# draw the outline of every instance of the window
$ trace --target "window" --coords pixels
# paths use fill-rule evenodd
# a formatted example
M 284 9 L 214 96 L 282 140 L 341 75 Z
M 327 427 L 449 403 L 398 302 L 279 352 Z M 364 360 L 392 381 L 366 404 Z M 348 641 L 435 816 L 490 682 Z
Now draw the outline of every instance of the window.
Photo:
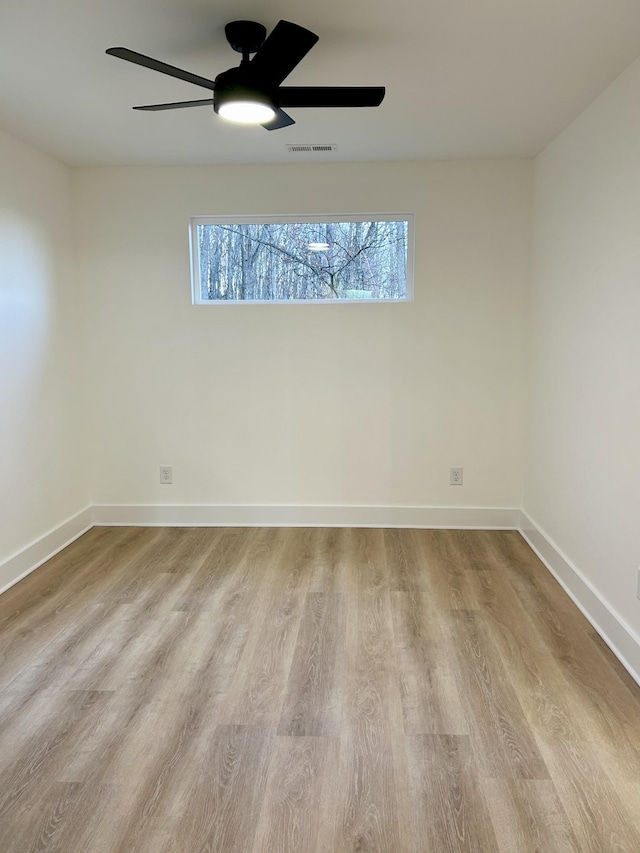
M 413 215 L 369 215 L 348 216 L 262 217 L 195 217 L 191 219 L 192 285 L 194 304 L 298 302 L 381 302 L 406 301 L 412 297 L 412 257 Z

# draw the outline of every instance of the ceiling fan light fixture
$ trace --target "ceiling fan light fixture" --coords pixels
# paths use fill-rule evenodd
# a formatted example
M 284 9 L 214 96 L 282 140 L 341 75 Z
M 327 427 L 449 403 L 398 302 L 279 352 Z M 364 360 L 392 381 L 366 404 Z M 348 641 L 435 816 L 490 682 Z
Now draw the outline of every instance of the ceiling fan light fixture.
M 223 118 L 230 121 L 246 124 L 263 124 L 272 120 L 276 116 L 275 106 L 267 94 L 256 89 L 245 87 L 235 87 L 227 91 L 216 92 L 216 99 L 215 110 Z
M 248 124 L 262 124 L 273 119 L 275 115 L 274 109 L 267 105 L 256 102 L 240 100 L 227 102 L 217 111 L 221 117 L 231 121 Z

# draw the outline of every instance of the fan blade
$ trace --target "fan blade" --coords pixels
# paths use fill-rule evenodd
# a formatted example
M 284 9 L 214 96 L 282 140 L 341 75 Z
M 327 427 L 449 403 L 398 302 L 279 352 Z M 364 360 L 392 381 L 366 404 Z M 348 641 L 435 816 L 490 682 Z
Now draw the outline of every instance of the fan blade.
M 215 82 L 203 77 L 196 75 L 173 66 L 136 52 L 122 47 L 116 47 L 106 50 L 106 53 L 116 57 L 151 69 L 213 91 L 215 90 Z
M 280 109 L 276 109 L 276 116 L 269 122 L 262 125 L 266 130 L 274 130 L 283 128 L 295 124 L 295 121 L 286 113 Z
M 213 99 L 205 99 L 199 100 L 161 104 L 138 106 L 132 108 L 136 110 L 149 111 L 156 111 L 177 109 L 209 105 L 213 105 Z
M 281 87 L 278 91 L 278 101 L 282 107 L 376 107 L 381 103 L 385 95 L 385 87 Z
M 250 62 L 249 67 L 256 78 L 272 85 L 278 85 L 285 79 L 319 39 L 317 35 L 302 27 L 287 21 L 281 20 L 269 35 Z

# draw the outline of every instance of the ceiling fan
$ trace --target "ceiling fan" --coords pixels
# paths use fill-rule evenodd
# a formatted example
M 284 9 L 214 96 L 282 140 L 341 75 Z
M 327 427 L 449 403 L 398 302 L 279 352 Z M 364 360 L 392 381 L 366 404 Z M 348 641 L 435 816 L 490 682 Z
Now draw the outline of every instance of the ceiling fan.
M 154 111 L 212 105 L 217 114 L 232 121 L 260 124 L 268 130 L 280 129 L 296 123 L 282 108 L 337 107 L 377 107 L 385 96 L 385 87 L 288 87 L 280 85 L 320 38 L 306 28 L 281 19 L 267 38 L 265 26 L 251 21 L 234 21 L 225 26 L 225 35 L 232 48 L 243 55 L 240 65 L 223 72 L 213 80 L 191 73 L 123 47 L 112 47 L 105 52 L 116 57 L 189 82 L 213 92 L 213 98 L 133 107 L 138 110 Z

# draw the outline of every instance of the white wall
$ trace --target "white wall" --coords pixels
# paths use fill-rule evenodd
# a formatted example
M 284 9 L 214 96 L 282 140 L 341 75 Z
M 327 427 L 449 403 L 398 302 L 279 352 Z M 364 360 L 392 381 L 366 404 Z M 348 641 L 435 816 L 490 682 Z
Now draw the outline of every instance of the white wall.
M 94 503 L 519 506 L 522 480 L 523 356 L 524 311 L 530 234 L 530 163 L 520 161 L 219 167 L 83 168 L 73 172 L 81 285 L 88 295 L 91 381 L 92 497 Z M 416 302 L 393 305 L 191 306 L 187 228 L 191 214 L 345 213 L 413 211 L 416 217 Z M 448 467 L 463 464 L 466 484 L 459 489 L 448 486 Z M 158 485 L 158 464 L 174 465 L 174 486 Z
M 640 107 L 640 60 L 633 65 L 540 155 L 535 168 L 534 263 L 531 303 L 531 388 L 524 509 L 587 578 L 600 594 L 636 632 L 640 630 L 640 603 L 636 598 L 636 578 L 640 560 Z
M 83 449 L 80 355 L 81 334 L 80 311 L 72 271 L 69 170 L 47 156 L 0 131 L 0 563 L 85 507 L 89 503 Z M 13 578 L 4 575 L 0 565 L 0 587 Z

